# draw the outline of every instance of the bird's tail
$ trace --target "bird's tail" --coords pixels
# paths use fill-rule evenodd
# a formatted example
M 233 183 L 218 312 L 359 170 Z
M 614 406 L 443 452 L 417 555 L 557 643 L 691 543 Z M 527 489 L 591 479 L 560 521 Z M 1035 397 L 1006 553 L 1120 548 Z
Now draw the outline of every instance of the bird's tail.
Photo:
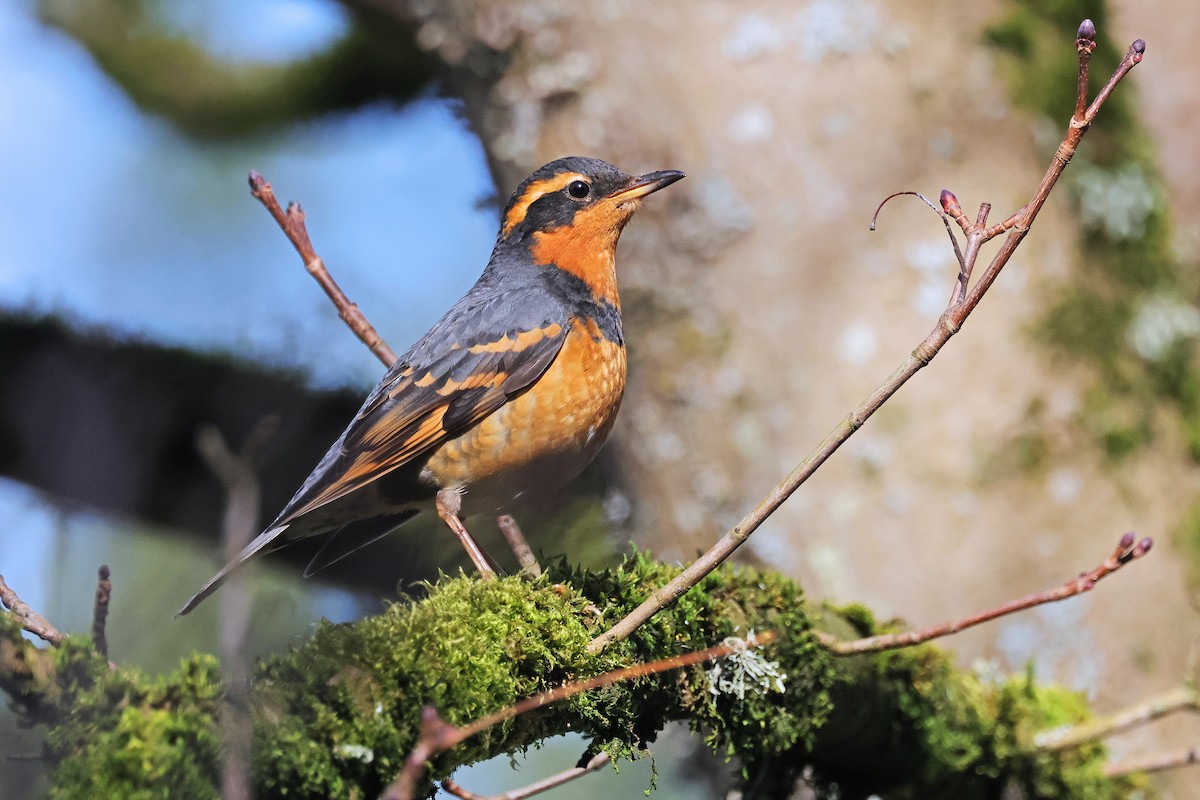
M 232 572 L 269 545 L 288 528 L 289 524 L 284 524 L 269 529 L 260 534 L 241 551 L 238 556 L 220 570 L 197 592 L 191 597 L 177 613 L 176 617 L 188 614 L 201 602 L 218 588 Z

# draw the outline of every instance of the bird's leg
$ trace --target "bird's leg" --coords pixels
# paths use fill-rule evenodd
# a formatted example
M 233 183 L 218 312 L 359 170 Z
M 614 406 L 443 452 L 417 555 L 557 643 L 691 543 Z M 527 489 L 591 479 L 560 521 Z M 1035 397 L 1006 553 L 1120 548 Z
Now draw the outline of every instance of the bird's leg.
M 488 579 L 495 577 L 495 573 L 485 553 L 468 532 L 458 516 L 461 509 L 461 491 L 454 487 L 438 490 L 435 503 L 437 514 L 442 520 L 456 535 L 482 577 Z
M 516 520 L 509 513 L 495 517 L 499 529 L 519 563 L 523 571 L 534 577 L 539 577 L 542 573 L 541 568 L 533 552 L 523 534 Z

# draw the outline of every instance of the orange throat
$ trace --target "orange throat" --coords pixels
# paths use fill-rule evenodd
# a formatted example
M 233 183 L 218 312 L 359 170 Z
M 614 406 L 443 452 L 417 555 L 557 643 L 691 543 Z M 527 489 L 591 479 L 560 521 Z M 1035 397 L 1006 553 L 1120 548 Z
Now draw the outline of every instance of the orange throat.
M 626 212 L 617 209 L 602 207 L 577 214 L 573 223 L 547 231 L 534 232 L 530 253 L 538 264 L 556 267 L 581 279 L 590 289 L 595 300 L 606 302 L 620 309 L 615 266 L 615 252 L 620 233 L 633 210 Z

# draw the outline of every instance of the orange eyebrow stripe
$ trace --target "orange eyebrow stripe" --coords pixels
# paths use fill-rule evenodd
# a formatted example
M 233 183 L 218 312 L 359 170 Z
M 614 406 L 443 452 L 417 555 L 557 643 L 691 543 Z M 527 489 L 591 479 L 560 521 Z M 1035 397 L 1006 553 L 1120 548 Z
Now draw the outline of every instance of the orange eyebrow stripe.
M 471 346 L 469 351 L 474 354 L 507 352 L 514 351 L 519 352 L 547 338 L 551 338 L 558 335 L 561 331 L 561 325 L 554 323 L 545 327 L 522 332 L 516 335 L 515 339 L 507 335 L 497 340 Z
M 581 180 L 585 177 L 577 173 L 565 173 L 531 183 L 505 216 L 503 227 L 503 232 L 506 236 L 510 231 L 524 220 L 531 204 L 544 195 L 563 189 L 574 180 Z

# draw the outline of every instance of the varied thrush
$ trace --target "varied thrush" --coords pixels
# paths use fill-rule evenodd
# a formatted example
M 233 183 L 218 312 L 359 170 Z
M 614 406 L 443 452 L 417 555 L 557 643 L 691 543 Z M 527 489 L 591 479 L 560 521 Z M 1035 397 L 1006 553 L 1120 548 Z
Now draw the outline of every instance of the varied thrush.
M 555 488 L 579 473 L 598 451 L 612 427 L 625 386 L 626 359 L 615 270 L 615 251 L 620 234 L 644 197 L 685 177 L 673 169 L 632 177 L 603 161 L 571 156 L 544 165 L 521 183 L 503 210 L 501 225 L 488 265 L 474 286 L 388 370 L 351 422 L 272 524 L 189 599 L 178 614 L 186 614 L 218 587 L 232 570 L 255 556 L 302 537 L 330 534 L 306 575 L 383 536 L 421 511 L 432 507 L 459 538 L 481 571 L 490 572 L 486 559 L 461 522 L 460 515 L 503 512 L 509 502 L 529 490 Z

